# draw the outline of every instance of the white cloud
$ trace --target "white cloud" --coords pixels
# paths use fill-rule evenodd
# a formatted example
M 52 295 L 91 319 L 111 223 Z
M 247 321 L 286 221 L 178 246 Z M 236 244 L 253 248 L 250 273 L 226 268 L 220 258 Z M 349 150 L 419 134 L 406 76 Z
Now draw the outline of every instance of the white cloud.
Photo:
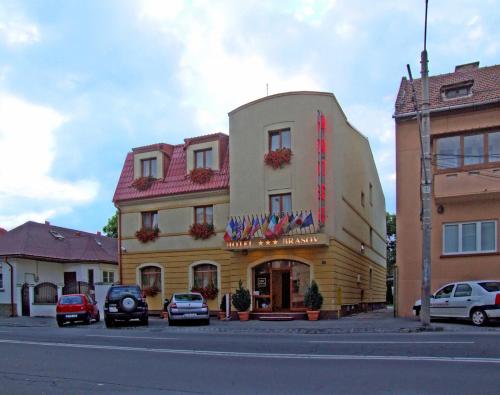
M 98 190 L 98 185 L 95 181 L 83 179 L 74 181 L 60 180 L 54 178 L 51 173 L 56 151 L 56 131 L 63 123 L 69 121 L 64 116 L 49 107 L 33 104 L 15 96 L 0 92 L 0 145 L 2 149 L 0 172 L 0 196 L 2 203 L 2 207 L 14 212 L 20 223 L 20 219 L 30 215 L 35 217 L 53 215 L 70 210 L 73 205 L 88 203 L 96 197 Z M 23 213 L 19 213 L 15 203 L 19 199 L 30 201 L 37 206 L 44 206 L 38 214 L 32 210 Z M 15 221 L 11 215 L 0 214 L 0 218 L 8 222 Z
M 29 44 L 37 42 L 40 40 L 40 33 L 38 27 L 34 24 L 30 23 L 16 22 L 0 22 L 0 35 L 7 44 L 12 45 L 18 45 Z
M 247 18 L 237 2 L 201 2 L 187 12 L 183 12 L 183 4 L 175 3 L 174 9 L 165 9 L 165 3 L 147 0 L 141 3 L 140 15 L 144 23 L 177 40 L 181 45 L 181 52 L 178 65 L 178 78 L 182 86 L 183 96 L 180 101 L 184 106 L 191 108 L 200 127 L 203 131 L 227 130 L 227 112 L 246 102 L 265 96 L 266 92 L 266 84 L 269 84 L 269 94 L 295 90 L 318 90 L 320 86 L 304 61 L 300 68 L 290 71 L 273 64 L 262 48 L 254 43 L 250 37 L 241 35 L 240 24 Z M 182 18 L 175 17 L 182 12 Z M 237 49 L 229 46 L 236 45 Z
M 64 208 L 59 209 L 51 209 L 40 211 L 36 211 L 24 212 L 19 214 L 13 215 L 0 215 L 0 226 L 8 230 L 9 230 L 24 223 L 28 221 L 32 221 L 42 223 L 58 215 L 65 214 L 69 214 L 72 210 L 69 208 Z

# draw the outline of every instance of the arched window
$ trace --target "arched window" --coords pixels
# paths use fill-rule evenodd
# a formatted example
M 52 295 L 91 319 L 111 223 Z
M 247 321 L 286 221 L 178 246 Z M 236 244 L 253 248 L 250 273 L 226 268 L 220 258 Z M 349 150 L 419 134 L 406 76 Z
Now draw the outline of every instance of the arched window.
M 210 264 L 200 264 L 193 267 L 193 288 L 199 289 L 201 288 L 205 288 L 210 286 L 216 288 L 218 283 L 217 274 L 217 266 Z
M 46 282 L 37 285 L 34 289 L 34 304 L 56 304 L 58 295 L 57 294 L 57 286 L 54 284 Z
M 141 287 L 143 291 L 148 290 L 153 290 L 157 292 L 161 292 L 161 269 L 157 267 L 153 266 L 148 266 L 141 269 Z

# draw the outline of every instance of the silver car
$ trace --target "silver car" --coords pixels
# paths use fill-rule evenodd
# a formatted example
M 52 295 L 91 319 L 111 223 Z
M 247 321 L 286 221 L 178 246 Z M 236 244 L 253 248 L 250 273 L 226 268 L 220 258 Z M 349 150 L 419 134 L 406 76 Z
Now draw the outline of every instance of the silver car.
M 175 293 L 170 301 L 165 299 L 166 310 L 168 314 L 168 322 L 170 326 L 172 326 L 181 321 L 190 321 L 195 320 L 199 321 L 208 326 L 210 322 L 209 309 L 203 297 L 200 293 L 192 292 L 187 293 Z
M 437 318 L 467 318 L 471 320 L 474 325 L 479 326 L 485 325 L 489 319 L 500 319 L 500 280 L 480 280 L 478 281 L 464 281 L 447 284 L 442 287 L 431 296 L 430 315 Z M 421 300 L 417 300 L 413 308 L 418 317 L 421 307 Z

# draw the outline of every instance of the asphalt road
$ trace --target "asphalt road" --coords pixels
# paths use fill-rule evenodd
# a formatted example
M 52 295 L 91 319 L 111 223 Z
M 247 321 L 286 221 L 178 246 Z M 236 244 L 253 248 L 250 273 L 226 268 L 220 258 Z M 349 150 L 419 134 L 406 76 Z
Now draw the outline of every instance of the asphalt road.
M 500 386 L 500 332 L 486 332 L 390 333 L 315 335 L 290 334 L 212 333 L 189 327 L 168 328 L 163 321 L 157 320 L 147 328 L 137 326 L 105 329 L 100 322 L 89 327 L 77 325 L 63 328 L 51 327 L 0 327 L 0 394 L 85 394 L 89 393 L 118 394 L 374 394 L 498 394 Z

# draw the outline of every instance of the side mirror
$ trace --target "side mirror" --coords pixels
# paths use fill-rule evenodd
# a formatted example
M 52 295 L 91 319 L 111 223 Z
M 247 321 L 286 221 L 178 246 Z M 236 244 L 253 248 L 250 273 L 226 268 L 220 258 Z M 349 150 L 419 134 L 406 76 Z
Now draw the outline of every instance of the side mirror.
M 164 302 L 164 306 L 168 306 L 170 304 L 170 300 L 169 299 L 165 299 Z

